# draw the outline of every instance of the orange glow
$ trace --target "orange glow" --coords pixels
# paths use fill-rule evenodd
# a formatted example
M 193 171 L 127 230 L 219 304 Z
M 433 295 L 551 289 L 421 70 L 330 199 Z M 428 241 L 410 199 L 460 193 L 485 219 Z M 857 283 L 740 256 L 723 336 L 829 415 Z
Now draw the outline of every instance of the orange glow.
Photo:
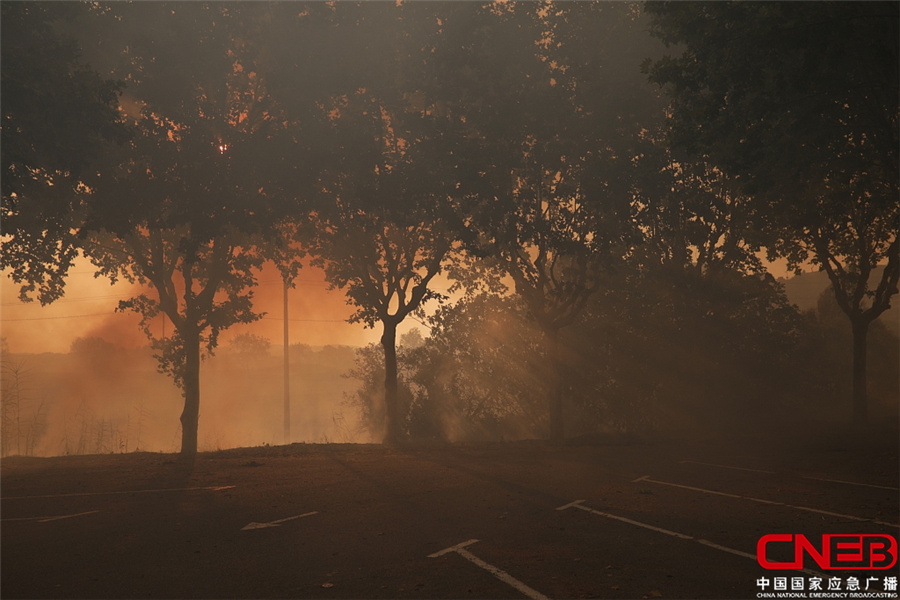
M 156 299 L 155 291 L 121 281 L 113 286 L 104 278 L 94 279 L 94 269 L 86 259 L 79 259 L 71 270 L 64 298 L 44 308 L 37 302 L 23 303 L 18 300 L 18 286 L 5 275 L 0 283 L 2 306 L 0 313 L 0 327 L 11 351 L 18 353 L 68 352 L 73 341 L 80 337 L 100 337 L 125 348 L 135 348 L 147 345 L 148 341 L 138 326 L 139 318 L 135 313 L 115 313 L 118 302 L 143 292 Z M 365 329 L 359 324 L 350 324 L 345 321 L 353 311 L 340 290 L 328 291 L 322 270 L 306 266 L 299 273 L 295 288 L 289 291 L 290 342 L 312 345 L 364 345 L 378 340 L 380 332 Z M 267 315 L 253 324 L 236 326 L 222 333 L 220 343 L 225 344 L 237 334 L 250 333 L 268 338 L 275 346 L 280 345 L 283 335 L 283 285 L 280 274 L 274 266 L 268 264 L 258 278 L 259 285 L 254 289 L 254 307 Z M 154 328 L 154 335 L 163 336 L 163 330 L 170 333 L 172 325 L 159 316 L 159 326 Z
M 19 287 L 5 275 L 0 283 L 0 329 L 12 353 L 68 352 L 72 342 L 79 337 L 101 336 L 109 341 L 127 347 L 144 346 L 146 338 L 138 327 L 139 318 L 135 314 L 114 312 L 119 300 L 128 298 L 141 292 L 139 287 L 126 282 L 120 282 L 113 286 L 105 279 L 94 279 L 92 266 L 85 259 L 78 259 L 71 270 L 64 297 L 53 304 L 43 307 L 37 302 L 23 303 L 18 300 Z

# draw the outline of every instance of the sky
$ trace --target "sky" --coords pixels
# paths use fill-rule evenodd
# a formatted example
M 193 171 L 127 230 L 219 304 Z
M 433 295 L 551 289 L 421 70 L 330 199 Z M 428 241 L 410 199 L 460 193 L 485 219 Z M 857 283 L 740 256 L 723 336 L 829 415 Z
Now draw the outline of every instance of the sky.
M 77 338 L 98 337 L 124 348 L 135 348 L 147 345 L 149 341 L 139 327 L 139 318 L 135 313 L 115 313 L 117 302 L 141 293 L 141 288 L 122 281 L 112 286 L 106 278 L 94 278 L 94 270 L 87 260 L 79 259 L 70 272 L 64 297 L 48 306 L 41 306 L 38 302 L 22 303 L 18 298 L 19 287 L 5 273 L 0 281 L 0 334 L 6 341 L 11 352 L 25 354 L 50 353 L 66 353 Z M 367 329 L 361 324 L 350 324 L 345 321 L 353 312 L 340 290 L 329 290 L 322 270 L 306 266 L 299 274 L 295 288 L 290 290 L 288 303 L 290 343 L 314 346 L 337 345 L 362 346 L 380 341 L 381 328 Z M 254 293 L 254 305 L 257 311 L 267 313 L 262 319 L 250 325 L 237 325 L 222 333 L 219 346 L 225 346 L 234 337 L 243 333 L 250 333 L 270 339 L 273 350 L 283 346 L 283 290 L 280 274 L 272 267 L 260 274 Z M 399 328 L 399 335 L 417 327 L 425 338 L 428 332 L 423 324 L 409 317 Z M 770 272 L 776 277 L 788 276 L 783 260 L 769 265 Z M 446 293 L 447 282 L 436 278 L 432 287 Z M 163 335 L 162 316 L 153 334 Z M 151 289 L 147 294 L 152 298 L 157 296 Z M 172 331 L 170 323 L 166 323 L 167 331 Z
M 67 281 L 65 297 L 43 308 L 38 302 L 24 303 L 18 300 L 19 287 L 5 273 L 0 282 L 0 335 L 5 338 L 10 351 L 17 353 L 68 352 L 73 341 L 80 337 L 99 337 L 125 348 L 141 347 L 149 342 L 139 327 L 139 317 L 134 313 L 115 313 L 118 301 L 140 293 L 140 287 L 122 281 L 112 286 L 106 278 L 93 278 L 94 271 L 89 262 L 81 258 L 74 266 Z M 380 328 L 367 329 L 361 324 L 350 324 L 345 321 L 353 313 L 340 290 L 329 291 L 322 270 L 306 266 L 300 273 L 295 288 L 289 291 L 288 309 L 290 326 L 289 335 L 291 344 L 360 346 L 379 341 Z M 267 313 L 260 321 L 249 325 L 237 325 L 222 334 L 220 345 L 224 345 L 237 334 L 250 333 L 268 338 L 275 349 L 283 345 L 283 288 L 279 272 L 273 268 L 261 272 L 254 292 L 254 305 L 257 310 Z M 417 326 L 425 329 L 412 320 L 400 333 Z M 158 317 L 159 324 L 154 333 L 162 335 L 162 317 Z M 169 322 L 166 330 L 173 331 Z M 156 297 L 151 290 L 148 295 Z

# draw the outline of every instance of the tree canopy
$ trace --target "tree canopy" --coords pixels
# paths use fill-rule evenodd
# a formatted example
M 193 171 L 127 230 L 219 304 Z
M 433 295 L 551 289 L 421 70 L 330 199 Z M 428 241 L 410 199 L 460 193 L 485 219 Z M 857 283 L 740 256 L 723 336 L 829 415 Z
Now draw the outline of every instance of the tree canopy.
M 681 53 L 644 65 L 652 80 L 666 86 L 672 101 L 670 142 L 681 160 L 705 160 L 727 173 L 732 183 L 753 200 L 751 212 L 757 230 L 766 234 L 765 244 L 771 258 L 784 257 L 793 268 L 809 260 L 828 273 L 836 299 L 855 329 L 854 416 L 859 424 L 866 421 L 865 363 L 866 333 L 869 324 L 888 308 L 900 275 L 898 148 L 900 144 L 898 88 L 900 21 L 897 3 L 769 3 L 737 2 L 706 4 L 665 2 L 648 4 L 655 34 Z M 878 281 L 870 281 L 876 265 L 887 265 Z
M 77 254 L 78 243 L 73 236 L 72 220 L 84 217 L 83 195 L 76 192 L 109 141 L 123 143 L 129 134 L 118 110 L 118 99 L 123 86 L 121 81 L 103 76 L 84 62 L 78 41 L 61 31 L 61 24 L 90 10 L 83 4 L 50 5 L 45 3 L 10 2 L 2 4 L 2 87 L 3 91 L 0 168 L 3 179 L 1 219 L 3 223 L 4 242 L 0 254 L 0 263 L 21 286 L 21 299 L 39 299 L 44 305 L 63 295 L 65 277 Z
M 610 422 L 660 422 L 652 412 L 674 397 L 700 393 L 679 379 L 679 370 L 701 375 L 707 362 L 746 379 L 769 369 L 782 384 L 787 377 L 773 366 L 818 333 L 788 302 L 762 257 L 785 259 L 794 270 L 811 262 L 829 274 L 835 300 L 854 328 L 856 420 L 865 418 L 865 351 L 868 326 L 889 307 L 900 277 L 898 234 L 898 9 L 896 3 L 471 2 L 65 3 L 3 2 L 2 261 L 25 296 L 47 303 L 63 296 L 66 271 L 80 252 L 93 262 L 99 275 L 145 286 L 119 309 L 138 312 L 161 364 L 184 392 L 183 452 L 196 452 L 201 357 L 212 353 L 226 328 L 261 318 L 253 294 L 262 265 L 274 262 L 289 286 L 303 261 L 323 270 L 330 286 L 344 290 L 354 323 L 382 328 L 380 359 L 370 347 L 360 369 L 383 378 L 384 408 L 370 406 L 378 387 L 367 380 L 366 414 L 385 417 L 387 442 L 464 419 L 467 435 L 515 431 L 557 438 L 603 412 Z M 398 349 L 398 326 L 434 307 L 441 299 L 422 347 Z M 435 287 L 446 279 L 461 293 L 452 307 Z M 174 329 L 158 337 L 150 324 L 163 317 Z M 642 374 L 640 356 L 651 356 L 656 375 Z M 735 358 L 722 361 L 708 347 L 728 348 Z M 730 378 L 722 374 L 711 387 L 725 391 Z

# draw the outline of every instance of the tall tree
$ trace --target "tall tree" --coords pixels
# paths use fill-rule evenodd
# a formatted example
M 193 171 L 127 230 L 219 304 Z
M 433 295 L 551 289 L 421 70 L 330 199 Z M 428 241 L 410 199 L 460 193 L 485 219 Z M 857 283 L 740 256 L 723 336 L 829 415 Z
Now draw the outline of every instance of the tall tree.
M 573 323 L 592 294 L 602 286 L 602 269 L 628 253 L 633 234 L 631 163 L 636 135 L 655 111 L 654 94 L 639 78 L 640 16 L 631 5 L 615 3 L 542 3 L 491 4 L 450 14 L 444 24 L 448 38 L 438 55 L 448 76 L 440 80 L 437 92 L 463 119 L 469 129 L 467 154 L 479 157 L 487 184 L 478 190 L 478 201 L 467 209 L 470 250 L 494 258 L 509 277 L 545 336 L 546 361 L 553 366 L 548 406 L 550 438 L 557 440 L 564 437 L 561 330 Z
M 280 135 L 284 126 L 247 54 L 245 40 L 252 16 L 220 4 L 133 4 L 93 5 L 77 29 L 91 39 L 95 65 L 129 84 L 122 104 L 134 134 L 124 148 L 108 148 L 75 188 L 71 204 L 80 208 L 60 222 L 72 234 L 60 243 L 66 253 L 81 251 L 96 265 L 99 274 L 145 284 L 153 291 L 120 303 L 120 309 L 137 311 L 157 353 L 161 370 L 170 374 L 183 392 L 185 402 L 181 420 L 183 455 L 197 453 L 200 397 L 200 366 L 202 351 L 212 352 L 222 329 L 259 318 L 252 308 L 252 291 L 257 271 L 279 239 L 280 220 L 275 207 L 282 199 L 278 174 L 283 148 L 292 146 L 292 138 Z M 162 312 L 175 328 L 169 338 L 153 339 L 149 325 Z M 292 248 L 282 244 L 280 256 L 288 256 Z M 35 197 L 22 207 L 40 206 Z M 33 231 L 20 232 L 25 240 Z
M 761 246 L 760 235 L 752 221 L 752 201 L 733 185 L 725 173 L 705 162 L 679 162 L 672 157 L 664 131 L 658 130 L 653 134 L 647 132 L 634 163 L 641 185 L 635 189 L 635 212 L 642 231 L 643 243 L 633 258 L 633 262 L 646 272 L 661 269 L 704 277 L 728 270 L 745 275 L 765 275 L 765 269 L 759 254 Z
M 440 297 L 430 287 L 454 246 L 454 230 L 451 212 L 442 208 L 452 196 L 453 187 L 441 188 L 446 183 L 439 178 L 428 181 L 419 161 L 431 161 L 409 140 L 401 126 L 402 116 L 395 113 L 388 119 L 386 105 L 375 106 L 370 115 L 359 115 L 375 129 L 360 126 L 360 121 L 349 116 L 352 109 L 345 105 L 336 127 L 351 127 L 358 132 L 371 134 L 358 148 L 384 145 L 379 151 L 368 155 L 374 162 L 364 161 L 337 173 L 324 205 L 316 213 L 312 222 L 316 230 L 312 247 L 314 263 L 323 267 L 331 286 L 345 290 L 349 303 L 358 308 L 350 320 L 373 327 L 380 322 L 382 329 L 381 344 L 384 358 L 385 420 L 385 443 L 399 442 L 403 431 L 398 395 L 397 370 L 397 326 L 410 315 L 421 309 L 426 301 Z
M 654 33 L 681 53 L 645 64 L 651 80 L 666 86 L 672 100 L 671 143 L 680 158 L 707 161 L 725 172 L 752 200 L 755 226 L 768 234 L 766 244 L 771 258 L 783 256 L 794 269 L 809 260 L 828 274 L 837 301 L 853 328 L 853 421 L 860 426 L 867 422 L 866 341 L 869 325 L 889 307 L 900 277 L 898 158 L 900 105 L 897 80 L 900 19 L 897 3 L 766 3 L 739 2 L 713 3 L 649 3 Z M 885 264 L 881 279 L 872 280 L 875 266 Z
M 455 139 L 447 134 L 450 120 L 422 90 L 430 60 L 426 45 L 439 26 L 434 7 L 372 3 L 310 4 L 281 15 L 269 49 L 273 92 L 287 108 L 293 125 L 307 128 L 325 125 L 311 136 L 320 142 L 313 166 L 317 172 L 316 207 L 311 217 L 310 250 L 334 287 L 345 290 L 349 303 L 357 309 L 351 319 L 371 327 L 381 324 L 385 380 L 385 442 L 394 443 L 400 440 L 403 429 L 398 400 L 396 334 L 399 323 L 438 295 L 430 287 L 454 245 L 453 198 L 460 194 L 454 167 L 462 155 L 454 150 Z
M 1 66 L 3 97 L 2 107 L 0 173 L 2 180 L 2 209 L 3 243 L 0 247 L 0 264 L 21 287 L 22 300 L 38 299 L 45 304 L 57 299 L 63 294 L 65 276 L 77 255 L 77 243 L 72 234 L 72 221 L 83 216 L 82 196 L 74 192 L 89 173 L 92 164 L 110 141 L 124 142 L 129 135 L 117 109 L 122 83 L 113 79 L 105 78 L 85 62 L 78 41 L 61 30 L 63 21 L 77 18 L 89 10 L 86 4 L 7 2 L 2 5 Z
M 224 5 L 136 5 L 123 8 L 121 18 L 131 41 L 129 71 L 134 101 L 143 105 L 131 151 L 97 182 L 93 228 L 99 232 L 85 252 L 111 279 L 119 276 L 151 285 L 156 297 L 142 295 L 119 305 L 141 313 L 146 334 L 150 335 L 149 322 L 162 311 L 175 327 L 169 339 L 153 339 L 162 370 L 173 376 L 186 399 L 182 417 L 182 454 L 191 455 L 197 452 L 200 398 L 200 363 L 203 350 L 210 354 L 216 347 L 219 333 L 233 324 L 251 322 L 262 316 L 253 310 L 252 297 L 257 273 L 266 259 L 276 258 L 287 279 L 296 272 L 295 250 L 282 233 L 287 226 L 279 209 L 285 202 L 283 153 L 293 147 L 293 139 L 285 133 L 283 122 L 249 53 L 246 37 L 259 14 L 235 11 Z M 122 213 L 121 198 L 137 199 Z
M 584 189 L 579 187 L 565 192 L 562 172 L 552 173 L 537 165 L 537 175 L 528 182 L 517 183 L 508 198 L 512 203 L 494 241 L 500 267 L 513 281 L 516 294 L 521 297 L 544 336 L 546 356 L 552 380 L 549 386 L 549 436 L 551 440 L 562 440 L 565 434 L 563 411 L 565 388 L 562 371 L 565 361 L 561 331 L 574 323 L 591 297 L 602 285 L 604 269 L 609 266 L 612 256 L 624 256 L 625 227 L 632 221 L 626 195 L 618 199 L 626 201 L 616 210 L 609 206 L 604 207 L 605 216 L 588 206 Z

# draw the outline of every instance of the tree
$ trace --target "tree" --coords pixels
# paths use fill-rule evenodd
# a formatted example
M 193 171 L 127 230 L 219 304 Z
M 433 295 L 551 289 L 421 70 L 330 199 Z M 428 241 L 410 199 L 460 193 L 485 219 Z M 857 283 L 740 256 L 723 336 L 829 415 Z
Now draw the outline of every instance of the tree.
M 277 251 L 283 215 L 274 208 L 283 200 L 277 175 L 294 140 L 279 134 L 285 129 L 248 54 L 253 48 L 242 43 L 252 16 L 225 7 L 202 4 L 135 4 L 92 7 L 76 29 L 92 39 L 96 63 L 130 85 L 122 106 L 134 133 L 124 148 L 103 148 L 92 170 L 83 174 L 68 196 L 69 205 L 79 208 L 60 217 L 60 228 L 72 233 L 59 241 L 62 255 L 48 259 L 60 264 L 80 250 L 97 266 L 98 274 L 148 285 L 153 291 L 120 303 L 120 309 L 138 311 L 163 371 L 171 375 L 182 390 L 186 402 L 182 416 L 182 455 L 196 454 L 199 421 L 201 348 L 210 353 L 215 349 L 220 331 L 236 323 L 248 323 L 260 317 L 252 310 L 252 286 L 263 262 Z M 41 256 L 23 258 L 22 274 L 28 290 L 41 282 Z M 169 338 L 155 338 L 150 329 L 151 321 L 162 312 L 175 330 Z M 41 227 L 32 222 L 14 234 L 25 245 Z M 20 205 L 22 212 L 40 206 L 40 198 L 30 197 Z M 293 249 L 282 243 L 279 257 L 291 257 Z M 57 296 L 63 291 L 61 283 L 49 290 Z M 291 263 L 282 263 L 282 267 L 292 272 Z
M 826 402 L 830 401 L 832 410 L 841 406 L 852 393 L 852 328 L 845 314 L 836 301 L 833 292 L 829 288 L 822 291 L 814 308 L 808 311 L 811 333 L 806 354 L 817 359 L 814 366 L 817 374 L 826 373 L 832 374 L 817 384 L 819 394 Z M 867 336 L 869 355 L 867 363 L 867 384 L 868 400 L 874 413 L 890 415 L 896 415 L 900 406 L 900 391 L 897 384 L 900 379 L 900 342 L 897 330 L 891 327 L 886 320 L 879 319 L 873 322 Z
M 437 95 L 448 100 L 452 111 L 463 115 L 471 142 L 467 153 L 484 161 L 477 167 L 488 175 L 473 204 L 467 207 L 468 248 L 477 255 L 491 257 L 508 276 L 544 335 L 552 382 L 548 387 L 549 438 L 557 440 L 564 438 L 561 330 L 574 322 L 589 299 L 602 285 L 604 268 L 625 256 L 636 237 L 633 227 L 631 163 L 638 132 L 654 114 L 654 95 L 640 81 L 635 41 L 641 21 L 629 5 L 609 3 L 522 3 L 513 5 L 491 5 L 453 15 L 444 26 L 451 31 L 440 58 L 450 73 Z
M 229 351 L 241 357 L 246 360 L 267 357 L 271 346 L 270 339 L 250 333 L 243 333 L 233 338 L 229 344 Z
M 375 439 L 384 439 L 387 422 L 386 415 L 387 406 L 385 400 L 385 370 L 384 349 L 380 343 L 373 343 L 361 348 L 356 349 L 355 366 L 343 376 L 358 380 L 362 385 L 352 393 L 346 395 L 347 403 L 358 411 L 360 416 L 360 429 L 366 430 Z M 408 359 L 409 350 L 402 343 L 397 346 L 397 427 L 401 437 L 419 437 L 412 421 L 415 400 L 410 383 L 410 363 Z
M 72 233 L 72 220 L 82 217 L 84 197 L 74 192 L 108 142 L 125 142 L 128 133 L 117 109 L 122 82 L 105 78 L 83 62 L 79 43 L 59 30 L 61 22 L 83 15 L 88 9 L 86 4 L 7 2 L 2 5 L 2 86 L 3 91 L 0 169 L 2 180 L 2 205 L 3 243 L 0 247 L 0 264 L 21 287 L 21 299 L 31 301 L 33 293 L 44 305 L 57 299 L 63 294 L 65 276 L 77 254 L 78 245 Z
M 496 240 L 501 269 L 513 279 L 516 294 L 521 297 L 544 336 L 552 381 L 548 391 L 551 440 L 562 440 L 564 436 L 563 407 L 564 385 L 562 371 L 564 361 L 560 330 L 574 323 L 590 298 L 601 286 L 603 266 L 610 262 L 610 247 L 615 247 L 622 237 L 601 226 L 585 203 L 584 197 L 577 191 L 564 197 L 552 183 L 545 193 L 543 181 L 549 174 L 541 168 L 533 190 L 516 188 L 511 195 L 515 206 L 508 212 L 509 224 Z M 631 220 L 627 209 L 615 223 L 627 223 Z M 546 200 L 542 197 L 544 193 L 551 195 Z
M 307 11 L 285 17 L 290 29 L 276 32 L 286 43 L 272 45 L 269 51 L 276 53 L 270 62 L 278 93 L 296 126 L 315 127 L 314 122 L 326 125 L 312 136 L 322 142 L 316 151 L 317 189 L 309 191 L 318 199 L 310 219 L 309 250 L 316 257 L 313 263 L 323 268 L 331 286 L 345 290 L 349 302 L 357 309 L 350 321 L 382 327 L 381 347 L 384 355 L 386 442 L 395 444 L 403 435 L 398 395 L 396 337 L 398 324 L 438 295 L 430 287 L 455 243 L 453 198 L 459 194 L 454 167 L 461 158 L 453 150 L 454 138 L 447 135 L 450 119 L 422 94 L 422 74 L 428 61 L 421 40 L 437 27 L 432 8 L 350 3 L 325 7 L 311 5 Z M 317 61 L 298 60 L 311 51 L 297 32 L 306 32 L 321 43 L 315 49 L 329 69 L 323 71 Z M 308 89 L 318 89 L 318 97 L 311 101 Z
M 379 322 L 382 327 L 381 345 L 384 355 L 385 443 L 397 443 L 402 435 L 397 376 L 397 327 L 408 316 L 421 309 L 425 302 L 440 297 L 429 287 L 453 247 L 452 229 L 435 208 L 433 196 L 418 196 L 405 185 L 394 186 L 403 166 L 393 163 L 391 170 L 383 162 L 380 171 L 371 171 L 369 177 L 357 172 L 354 179 L 345 178 L 339 197 L 316 214 L 314 225 L 317 233 L 312 243 L 313 263 L 322 267 L 331 286 L 345 290 L 348 299 L 357 309 L 350 320 L 373 328 Z M 364 193 L 354 189 L 355 184 L 365 188 Z
M 677 45 L 681 54 L 644 65 L 652 81 L 666 86 L 671 98 L 671 143 L 679 158 L 707 161 L 724 172 L 752 199 L 754 227 L 768 235 L 765 243 L 771 258 L 784 257 L 793 269 L 810 260 L 828 274 L 837 301 L 853 328 L 853 420 L 858 426 L 867 423 L 866 341 L 869 325 L 889 307 L 900 277 L 898 166 L 898 48 L 900 44 L 898 6 L 894 3 L 760 3 L 740 2 L 701 4 L 649 3 L 654 33 L 669 45 Z M 875 266 L 886 265 L 880 280 L 870 281 Z
M 547 351 L 540 330 L 528 313 L 520 296 L 482 293 L 468 296 L 451 305 L 441 307 L 430 319 L 431 334 L 423 346 L 407 353 L 409 374 L 407 378 L 415 392 L 415 410 L 411 416 L 427 429 L 450 441 L 494 440 L 539 437 L 546 431 L 548 385 L 551 381 L 544 356 Z
M 173 10 L 160 10 L 156 4 L 124 7 L 120 20 L 132 40 L 129 73 L 135 82 L 129 92 L 143 106 L 129 152 L 100 177 L 93 192 L 89 222 L 93 234 L 84 251 L 106 276 L 148 284 L 157 297 L 145 294 L 120 303 L 120 309 L 140 312 L 143 327 L 157 352 L 161 370 L 171 375 L 184 394 L 185 406 L 182 415 L 182 455 L 196 454 L 199 419 L 201 354 L 214 352 L 220 332 L 234 324 L 251 322 L 262 316 L 253 311 L 252 298 L 257 273 L 267 259 L 277 255 L 286 274 L 295 272 L 294 251 L 282 236 L 284 193 L 278 178 L 279 152 L 291 144 L 258 72 L 254 71 L 241 43 L 243 27 L 252 22 L 249 14 L 237 19 L 225 6 L 179 5 Z M 149 325 L 162 312 L 175 328 L 170 338 L 154 338 Z M 133 32 L 150 26 L 154 36 L 147 40 Z M 125 212 L 121 207 L 121 198 L 136 198 Z

